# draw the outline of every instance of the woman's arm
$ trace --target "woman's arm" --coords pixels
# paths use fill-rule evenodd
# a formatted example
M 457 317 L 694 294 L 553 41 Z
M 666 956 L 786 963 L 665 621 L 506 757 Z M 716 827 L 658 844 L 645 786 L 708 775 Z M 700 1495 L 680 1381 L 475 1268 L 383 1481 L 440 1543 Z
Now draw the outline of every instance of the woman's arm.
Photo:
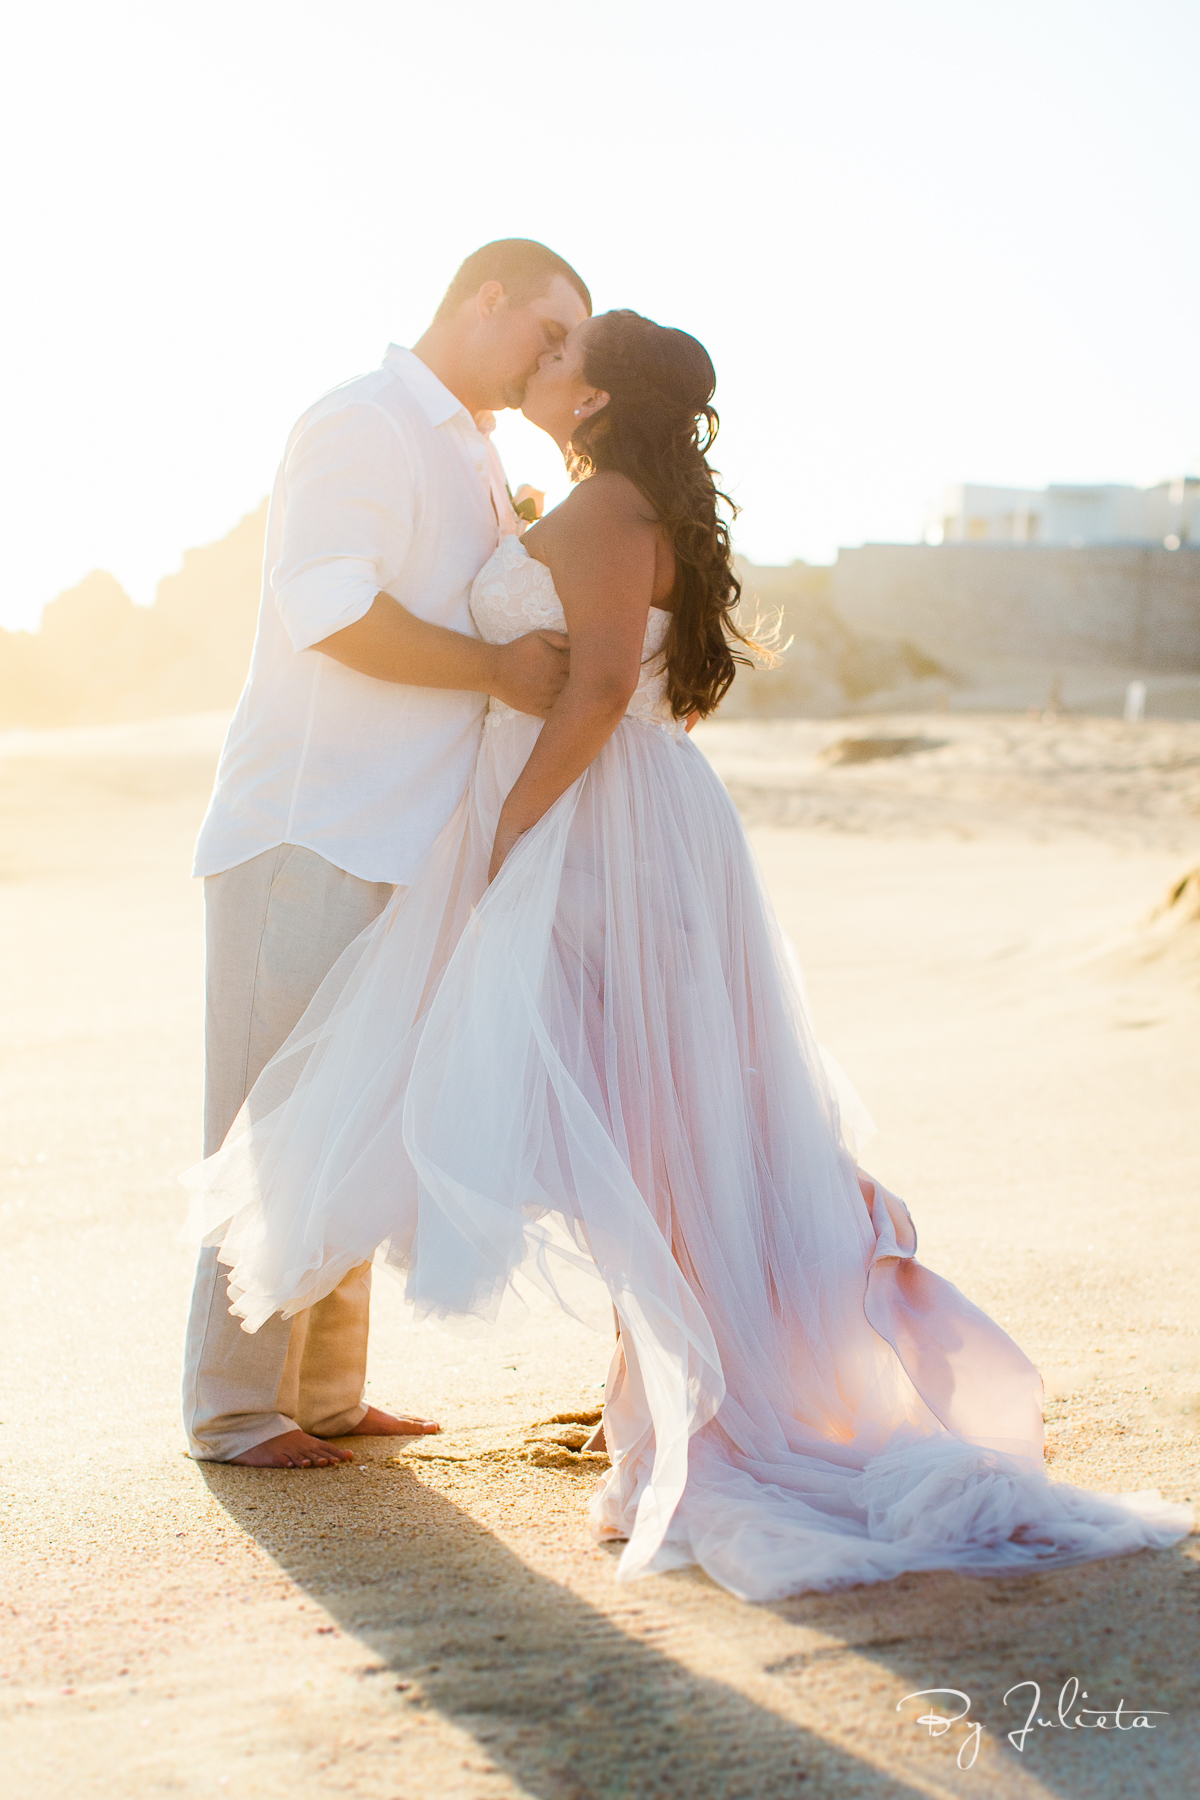
M 527 548 L 549 567 L 566 617 L 570 643 L 570 672 L 526 765 L 501 809 L 489 874 L 493 880 L 516 840 L 533 826 L 591 763 L 620 723 L 639 679 L 648 612 L 654 592 L 658 528 L 637 491 L 623 476 L 604 474 L 591 477 L 526 537 Z

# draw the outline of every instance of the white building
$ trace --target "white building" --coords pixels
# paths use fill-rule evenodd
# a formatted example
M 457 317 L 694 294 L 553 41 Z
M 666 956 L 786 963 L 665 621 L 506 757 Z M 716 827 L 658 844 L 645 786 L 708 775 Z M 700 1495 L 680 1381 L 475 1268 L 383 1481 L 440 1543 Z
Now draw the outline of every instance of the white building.
M 1050 546 L 1079 547 L 1106 544 L 1140 544 L 1177 549 L 1184 545 L 1200 546 L 1200 475 L 1188 475 L 1144 489 L 1117 484 L 1088 486 L 1051 485 L 1041 491 L 960 484 L 946 488 L 940 513 L 927 527 L 926 540 L 933 543 L 1037 544 Z

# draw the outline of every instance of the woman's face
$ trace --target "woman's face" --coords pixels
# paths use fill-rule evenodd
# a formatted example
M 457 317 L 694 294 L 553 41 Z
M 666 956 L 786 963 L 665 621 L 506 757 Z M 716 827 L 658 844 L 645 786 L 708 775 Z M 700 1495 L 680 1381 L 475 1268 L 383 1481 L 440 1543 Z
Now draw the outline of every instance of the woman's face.
M 565 451 L 575 428 L 608 401 L 608 395 L 586 380 L 584 370 L 586 335 L 593 321 L 586 319 L 572 329 L 560 347 L 541 356 L 536 372 L 528 381 L 521 410 L 526 418 L 553 437 Z

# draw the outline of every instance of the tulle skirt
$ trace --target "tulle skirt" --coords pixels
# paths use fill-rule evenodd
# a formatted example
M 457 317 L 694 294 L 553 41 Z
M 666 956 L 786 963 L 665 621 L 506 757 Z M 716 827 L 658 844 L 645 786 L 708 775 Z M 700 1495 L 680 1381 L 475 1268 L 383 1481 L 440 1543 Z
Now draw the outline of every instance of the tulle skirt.
M 1015 1342 L 955 1288 L 915 1260 L 916 1236 L 904 1204 L 858 1173 L 832 1080 L 813 1036 L 799 975 L 767 900 L 734 805 L 696 746 L 651 720 L 626 717 L 592 766 L 517 845 L 490 889 L 485 882 L 498 812 L 540 728 L 519 714 L 491 712 L 471 786 L 416 879 L 347 950 L 249 1096 L 221 1151 L 192 1173 L 191 1235 L 219 1246 L 246 1329 L 310 1305 L 375 1254 L 403 1272 L 417 1314 L 491 1320 L 508 1285 L 523 1275 L 552 1290 L 563 1257 L 600 1274 L 621 1322 L 603 1410 L 612 1467 L 592 1503 L 596 1533 L 625 1540 L 621 1577 L 697 1562 L 730 1591 L 756 1600 L 886 1578 L 905 1570 L 1017 1571 L 1172 1543 L 1189 1529 L 1190 1513 L 1149 1493 L 1110 1498 L 1049 1482 L 1042 1466 L 1041 1378 Z

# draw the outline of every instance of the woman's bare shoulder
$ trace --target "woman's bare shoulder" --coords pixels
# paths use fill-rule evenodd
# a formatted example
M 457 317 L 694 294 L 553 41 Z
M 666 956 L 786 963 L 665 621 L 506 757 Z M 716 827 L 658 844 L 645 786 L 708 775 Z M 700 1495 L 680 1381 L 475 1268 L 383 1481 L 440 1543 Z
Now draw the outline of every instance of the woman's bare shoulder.
M 528 553 L 551 568 L 556 577 L 578 563 L 610 566 L 614 559 L 655 560 L 661 528 L 644 497 L 629 479 L 615 472 L 600 472 L 579 483 L 568 497 L 526 533 L 524 540 Z
M 616 471 L 599 471 L 576 485 L 569 497 L 556 512 L 562 515 L 564 523 L 643 532 L 656 526 L 658 521 L 649 502 L 628 477 Z

